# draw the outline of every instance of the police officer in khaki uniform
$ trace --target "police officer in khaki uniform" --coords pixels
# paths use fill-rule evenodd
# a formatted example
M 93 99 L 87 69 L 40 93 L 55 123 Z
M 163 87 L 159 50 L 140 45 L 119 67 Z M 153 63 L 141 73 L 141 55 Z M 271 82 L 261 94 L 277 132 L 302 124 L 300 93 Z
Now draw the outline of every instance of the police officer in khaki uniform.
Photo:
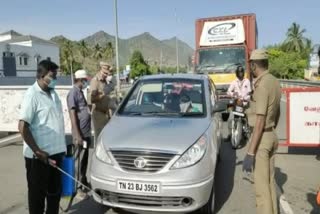
M 280 114 L 280 107 L 281 91 L 279 81 L 272 75 L 268 71 L 268 56 L 266 50 L 254 50 L 251 55 L 250 60 L 251 73 L 254 78 L 254 91 L 247 114 L 248 116 L 249 124 L 253 129 L 252 135 L 250 140 L 248 152 L 243 162 L 243 171 L 248 173 L 254 172 L 254 178 L 256 197 L 257 214 L 277 214 L 278 212 L 275 184 L 275 155 L 278 145 L 278 139 L 275 132 L 275 128 L 278 122 Z
M 100 62 L 100 71 L 96 75 L 90 82 L 90 90 L 88 100 L 89 105 L 92 105 L 92 119 L 94 131 L 94 136 L 96 140 L 102 130 L 109 120 L 111 115 L 110 114 L 110 104 L 112 100 L 109 95 L 112 94 L 115 88 L 116 82 L 115 78 L 112 75 L 112 69 L 109 64 L 104 62 Z

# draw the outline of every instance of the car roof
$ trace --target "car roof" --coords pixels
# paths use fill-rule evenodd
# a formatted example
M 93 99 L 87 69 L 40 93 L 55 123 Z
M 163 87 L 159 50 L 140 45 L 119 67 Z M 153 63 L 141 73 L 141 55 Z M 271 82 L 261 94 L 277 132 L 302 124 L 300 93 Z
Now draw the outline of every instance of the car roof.
M 148 75 L 141 77 L 140 80 L 149 80 L 166 79 L 180 79 L 178 78 L 184 79 L 201 80 L 209 79 L 207 75 L 197 74 L 180 73 L 178 74 L 174 73 L 176 74 L 164 74 Z

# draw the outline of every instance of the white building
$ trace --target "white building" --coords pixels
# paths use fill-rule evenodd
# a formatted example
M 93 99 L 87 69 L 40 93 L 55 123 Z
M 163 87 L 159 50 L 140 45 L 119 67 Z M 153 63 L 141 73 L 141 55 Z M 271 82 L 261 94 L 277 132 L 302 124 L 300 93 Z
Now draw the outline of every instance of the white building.
M 49 59 L 59 65 L 60 60 L 59 55 L 59 46 L 53 42 L 49 41 L 30 35 L 22 35 L 12 30 L 7 32 L 0 34 L 0 76 L 35 77 L 38 62 L 44 59 Z

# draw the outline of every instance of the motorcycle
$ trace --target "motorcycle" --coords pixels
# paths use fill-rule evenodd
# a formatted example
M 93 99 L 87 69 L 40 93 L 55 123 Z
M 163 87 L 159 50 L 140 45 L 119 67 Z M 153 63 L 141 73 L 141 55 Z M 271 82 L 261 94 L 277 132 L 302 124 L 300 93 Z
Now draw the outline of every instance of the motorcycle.
M 236 98 L 231 99 L 228 105 L 228 109 L 229 113 L 233 116 L 231 122 L 231 144 L 233 149 L 238 149 L 244 147 L 247 142 L 250 138 L 251 134 L 251 132 L 245 112 L 245 109 L 247 106 L 246 102 L 240 98 L 234 97 Z

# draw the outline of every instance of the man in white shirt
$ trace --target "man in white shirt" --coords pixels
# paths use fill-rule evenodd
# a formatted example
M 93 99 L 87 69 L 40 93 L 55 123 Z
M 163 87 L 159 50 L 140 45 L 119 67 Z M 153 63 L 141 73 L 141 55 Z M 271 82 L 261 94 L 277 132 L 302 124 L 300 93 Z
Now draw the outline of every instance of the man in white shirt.
M 238 66 L 236 70 L 236 73 L 237 79 L 233 81 L 229 87 L 227 94 L 230 96 L 234 97 L 238 97 L 244 100 L 245 101 L 249 101 L 250 99 L 251 86 L 250 81 L 246 78 L 244 78 L 244 76 L 245 72 L 243 67 L 242 66 Z

